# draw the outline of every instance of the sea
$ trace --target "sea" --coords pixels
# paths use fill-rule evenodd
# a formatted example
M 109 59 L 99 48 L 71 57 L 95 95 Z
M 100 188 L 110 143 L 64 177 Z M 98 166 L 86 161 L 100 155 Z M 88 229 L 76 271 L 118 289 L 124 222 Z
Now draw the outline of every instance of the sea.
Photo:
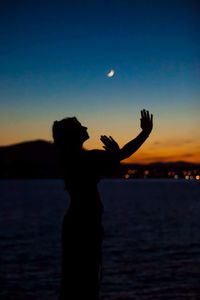
M 101 181 L 99 188 L 104 208 L 103 225 L 104 223 L 105 236 L 103 244 L 103 264 L 100 296 L 102 300 L 200 300 L 200 181 L 195 180 L 167 179 L 138 179 L 130 180 L 110 179 Z M 69 198 L 62 180 L 0 180 L 0 300 L 54 300 L 58 299 L 60 281 L 60 243 L 62 218 L 69 205 Z

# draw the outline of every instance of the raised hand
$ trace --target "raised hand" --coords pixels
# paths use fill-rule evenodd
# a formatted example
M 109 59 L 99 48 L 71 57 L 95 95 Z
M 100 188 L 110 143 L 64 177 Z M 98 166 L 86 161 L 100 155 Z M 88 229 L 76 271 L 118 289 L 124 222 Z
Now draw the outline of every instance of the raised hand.
M 108 138 L 106 135 L 102 135 L 100 138 L 101 142 L 104 144 L 103 148 L 107 151 L 116 152 L 120 150 L 118 143 L 110 136 Z
M 152 132 L 153 124 L 153 116 L 152 114 L 150 115 L 148 110 L 143 109 L 142 111 L 141 109 L 141 120 L 140 118 L 141 124 L 141 128 L 145 133 L 150 134 L 151 130 Z

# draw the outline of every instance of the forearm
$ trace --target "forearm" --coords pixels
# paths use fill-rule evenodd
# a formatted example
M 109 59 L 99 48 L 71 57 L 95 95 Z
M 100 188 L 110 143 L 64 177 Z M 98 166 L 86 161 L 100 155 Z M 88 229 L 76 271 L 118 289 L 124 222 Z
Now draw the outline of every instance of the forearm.
M 135 138 L 123 146 L 120 150 L 120 160 L 121 160 L 125 159 L 129 157 L 139 149 L 140 147 L 145 141 L 148 137 L 150 133 L 145 131 L 141 131 L 141 133 Z

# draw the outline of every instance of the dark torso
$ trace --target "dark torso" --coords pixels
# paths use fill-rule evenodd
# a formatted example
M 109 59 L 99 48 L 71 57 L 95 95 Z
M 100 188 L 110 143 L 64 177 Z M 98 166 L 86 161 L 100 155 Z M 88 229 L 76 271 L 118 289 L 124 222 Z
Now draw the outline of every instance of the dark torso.
M 98 150 L 86 151 L 83 150 L 75 156 L 71 161 L 63 159 L 63 174 L 67 190 L 70 197 L 70 206 L 64 217 L 62 229 L 62 275 L 60 300 L 66 299 L 73 300 L 85 298 L 89 300 L 94 300 L 98 299 L 99 283 L 99 278 L 101 262 L 101 248 L 103 235 L 102 222 L 102 215 L 103 209 L 98 190 L 98 183 L 102 177 L 113 173 L 118 165 L 118 161 L 105 151 Z

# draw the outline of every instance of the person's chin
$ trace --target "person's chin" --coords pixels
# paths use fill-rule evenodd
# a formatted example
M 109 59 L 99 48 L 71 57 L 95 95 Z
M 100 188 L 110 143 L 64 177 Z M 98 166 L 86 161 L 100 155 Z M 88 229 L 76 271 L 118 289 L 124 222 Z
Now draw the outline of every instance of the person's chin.
M 87 140 L 90 138 L 88 133 L 86 133 L 84 140 L 86 141 Z

